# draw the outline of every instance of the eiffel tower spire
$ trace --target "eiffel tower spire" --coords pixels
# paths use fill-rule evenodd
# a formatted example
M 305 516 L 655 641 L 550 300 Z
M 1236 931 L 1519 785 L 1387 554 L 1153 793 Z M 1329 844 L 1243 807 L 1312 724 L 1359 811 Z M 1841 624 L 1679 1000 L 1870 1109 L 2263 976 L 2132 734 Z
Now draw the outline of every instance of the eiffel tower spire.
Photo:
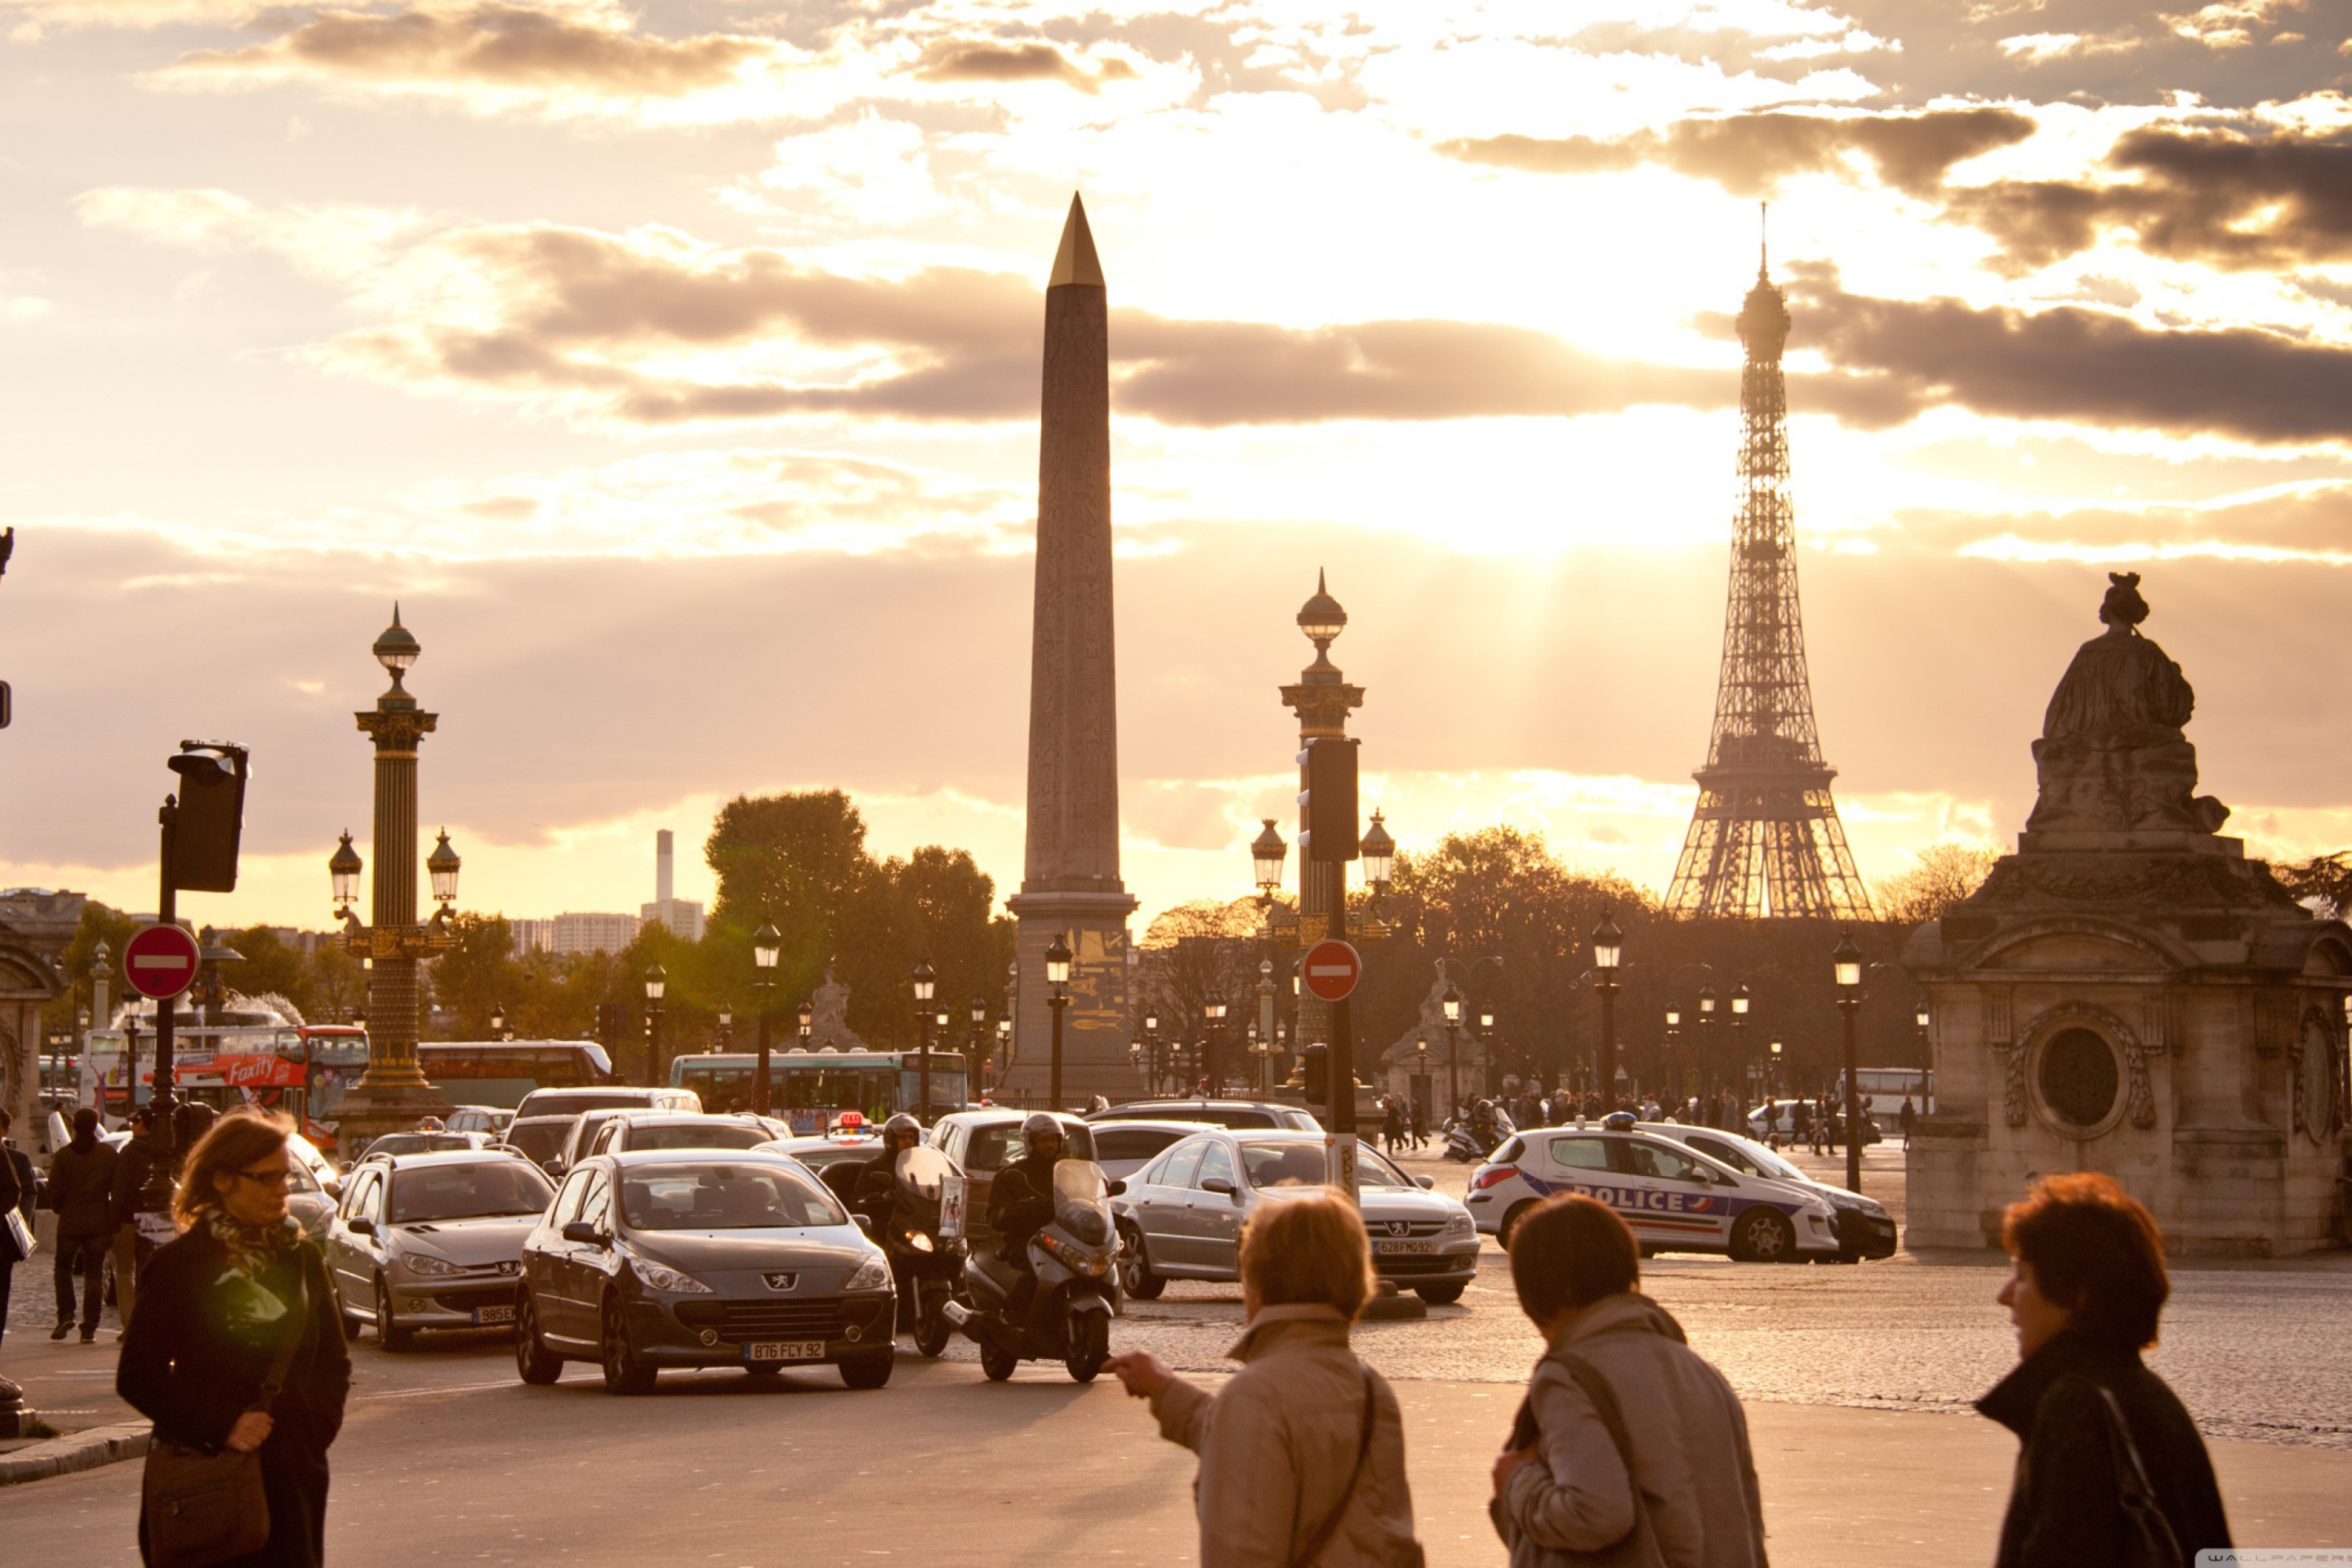
M 1707 762 L 1695 775 L 1701 790 L 1665 905 L 1675 913 L 1740 918 L 1870 919 L 1872 913 L 1831 795 L 1833 770 L 1822 760 L 1813 716 L 1798 592 L 1781 359 L 1790 325 L 1785 298 L 1759 260 L 1759 272 L 1737 321 L 1747 354 L 1742 381 L 1741 500 L 1730 554 L 1729 591 L 1717 698 Z

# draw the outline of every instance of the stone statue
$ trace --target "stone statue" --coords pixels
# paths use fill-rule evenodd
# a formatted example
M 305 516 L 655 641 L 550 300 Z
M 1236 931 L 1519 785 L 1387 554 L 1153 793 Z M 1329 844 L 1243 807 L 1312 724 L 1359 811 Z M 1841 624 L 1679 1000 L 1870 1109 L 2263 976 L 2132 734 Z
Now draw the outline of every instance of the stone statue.
M 851 988 L 836 980 L 833 964 L 828 963 L 824 982 L 814 990 L 811 998 L 811 1028 L 809 1047 L 814 1050 L 828 1044 L 844 1052 L 867 1049 L 865 1042 L 848 1026 L 845 1015 Z
M 2195 751 L 2182 731 L 2193 710 L 2194 692 L 2177 664 L 2137 628 L 2150 614 L 2136 574 L 2113 574 L 2099 614 L 2107 630 L 2080 647 L 2048 705 L 2042 736 L 2033 743 L 2040 793 L 2026 830 L 2036 834 L 2215 833 L 2230 811 L 2212 796 L 2198 796 Z

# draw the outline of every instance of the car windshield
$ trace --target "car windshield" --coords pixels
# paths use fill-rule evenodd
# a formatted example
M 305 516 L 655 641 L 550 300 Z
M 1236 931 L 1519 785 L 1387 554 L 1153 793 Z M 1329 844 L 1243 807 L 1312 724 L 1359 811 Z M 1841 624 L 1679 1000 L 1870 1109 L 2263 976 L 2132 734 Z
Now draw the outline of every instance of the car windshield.
M 391 1183 L 391 1222 L 395 1224 L 532 1215 L 544 1211 L 553 1192 L 540 1170 L 520 1160 L 501 1159 L 395 1171 Z
M 816 1181 L 794 1171 L 768 1164 L 716 1164 L 661 1165 L 624 1170 L 622 1182 L 623 1216 L 630 1228 L 645 1231 L 709 1231 L 839 1226 L 848 1222 L 843 1208 Z
M 1713 1138 L 1693 1137 L 1690 1145 L 1738 1169 L 1769 1177 L 1810 1182 L 1803 1173 L 1769 1149 L 1752 1142 L 1729 1137 Z
M 751 1149 L 772 1140 L 766 1129 L 747 1125 L 678 1124 L 634 1125 L 628 1131 L 627 1145 L 630 1150 L 733 1149 Z
M 1244 1139 L 1238 1142 L 1250 1186 L 1260 1191 L 1300 1190 L 1323 1187 L 1327 1181 L 1325 1153 L 1321 1142 L 1297 1139 Z M 1413 1187 L 1412 1183 L 1378 1153 L 1359 1145 L 1358 1183 L 1361 1188 Z
M 1017 1121 L 974 1129 L 965 1163 L 967 1169 L 975 1173 L 989 1173 L 1024 1159 L 1026 1150 L 1021 1125 Z M 1065 1138 L 1063 1155 L 1079 1159 L 1091 1159 L 1095 1151 L 1090 1129 L 1082 1123 L 1075 1125 L 1063 1123 Z
M 553 1156 L 562 1147 L 572 1124 L 572 1119 L 548 1119 L 525 1121 L 520 1120 L 509 1126 L 504 1140 L 507 1146 L 519 1150 L 533 1160 L 542 1162 Z

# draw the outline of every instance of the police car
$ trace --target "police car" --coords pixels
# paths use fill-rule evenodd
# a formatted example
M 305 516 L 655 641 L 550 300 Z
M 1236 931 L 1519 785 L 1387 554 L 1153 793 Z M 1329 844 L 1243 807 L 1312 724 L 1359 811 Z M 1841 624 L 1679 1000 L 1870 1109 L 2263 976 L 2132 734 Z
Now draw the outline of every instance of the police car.
M 1750 1261 L 1796 1261 L 1812 1256 L 1836 1257 L 1840 1249 L 1833 1208 L 1821 1194 L 1792 1184 L 1747 1174 L 1668 1139 L 1636 1131 L 1633 1117 L 1622 1111 L 1601 1122 L 1532 1129 L 1508 1139 L 1473 1176 L 1465 1201 L 1477 1227 L 1507 1244 L 1511 1228 L 1529 1207 L 1558 1193 L 1576 1193 L 1606 1203 L 1622 1216 L 1645 1253 L 1672 1250 L 1715 1252 Z

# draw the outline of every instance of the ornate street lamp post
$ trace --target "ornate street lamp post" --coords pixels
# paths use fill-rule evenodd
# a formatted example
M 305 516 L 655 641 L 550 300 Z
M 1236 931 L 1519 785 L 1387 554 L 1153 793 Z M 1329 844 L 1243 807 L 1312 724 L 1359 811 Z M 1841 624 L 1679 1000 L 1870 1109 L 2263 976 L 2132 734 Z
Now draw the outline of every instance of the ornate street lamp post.
M 1711 1084 L 1712 1053 L 1712 1028 L 1717 998 L 1711 984 L 1702 983 L 1697 994 L 1699 1014 L 1696 1060 L 1701 1123 L 1711 1125 L 1716 1113 Z
M 1263 819 L 1263 830 L 1252 846 L 1255 885 L 1259 888 L 1261 909 L 1270 916 L 1276 894 L 1281 884 L 1287 851 L 1287 845 L 1278 831 L 1276 819 Z
M 1057 931 L 1046 952 L 1046 976 L 1051 988 L 1048 1002 L 1051 1012 L 1049 1083 L 1049 1110 L 1058 1110 L 1062 1108 L 1063 1016 L 1068 1002 L 1067 990 L 1073 956 L 1065 933 Z
M 928 1127 L 930 1121 L 930 1045 L 933 1010 L 931 1005 L 935 988 L 935 973 L 927 961 L 919 961 L 912 973 L 912 988 L 919 1025 L 919 1121 Z
M 995 1028 L 995 1041 L 992 1061 L 1009 1060 L 1013 1023 L 1010 1017 L 998 1019 Z M 991 1065 L 988 1075 L 992 1081 L 1002 1073 L 1001 1067 Z
M 666 972 L 657 962 L 648 967 L 644 984 L 646 1005 L 647 1069 L 649 1085 L 660 1085 L 666 1078 L 662 1060 L 660 1034 L 661 1003 L 666 992 Z
M 1478 1016 L 1478 1037 L 1485 1063 L 1487 1093 L 1499 1093 L 1502 1088 L 1500 1054 L 1495 1036 L 1496 1015 L 1491 1003 L 1481 1006 Z
M 1928 1112 L 1932 1086 L 1933 1058 L 1929 1030 L 1933 1020 L 1929 1003 L 1923 997 L 1916 1006 L 1914 1018 L 1918 1030 L 1922 1059 L 1922 1074 L 1918 1112 L 1922 1117 Z
M 813 1005 L 809 999 L 804 998 L 797 1010 L 797 1036 L 799 1049 L 804 1053 L 810 1050 L 813 1035 Z
M 1160 1092 L 1164 1078 L 1159 1035 L 1160 1019 L 1155 1011 L 1148 1013 L 1143 1020 L 1147 1070 L 1147 1092 L 1155 1097 Z
M 1832 955 L 1837 1003 L 1843 1016 L 1844 1099 L 1844 1128 L 1846 1149 L 1846 1187 L 1859 1193 L 1861 1184 L 1860 1100 L 1858 1087 L 1858 1012 L 1861 1000 L 1863 957 L 1849 931 L 1843 934 Z
M 1227 1004 L 1220 998 L 1204 1005 L 1205 1036 L 1202 1045 L 1203 1098 L 1217 1098 L 1222 1090 L 1221 1066 L 1219 1056 L 1220 1037 L 1227 1012 Z
M 1256 985 L 1257 1009 L 1258 1016 L 1253 1026 L 1257 1038 L 1270 1053 L 1275 1045 L 1276 1034 L 1274 965 L 1270 958 L 1262 958 L 1259 967 L 1259 978 Z
M 1447 1026 L 1449 1040 L 1449 1116 L 1458 1114 L 1461 1107 L 1458 1074 L 1458 1056 L 1459 1028 L 1462 1012 L 1462 998 L 1450 981 L 1442 998 L 1443 1012 Z
M 429 923 L 417 921 L 417 754 L 422 737 L 436 729 L 438 714 L 425 711 L 403 686 L 403 677 L 421 655 L 421 645 L 401 624 L 396 605 L 392 623 L 371 649 L 392 680 L 373 709 L 354 715 L 358 727 L 374 744 L 373 842 L 375 856 L 370 921 L 363 925 L 352 911 L 362 864 L 346 830 L 329 867 L 346 950 L 367 963 L 369 1061 L 363 1076 L 342 1099 L 339 1141 L 346 1156 L 379 1134 L 412 1126 L 424 1116 L 445 1116 L 452 1107 L 423 1076 L 415 1054 L 420 1006 L 418 961 L 448 950 L 455 941 L 446 925 L 457 893 L 460 860 L 444 830 L 425 863 L 436 910 Z
M 760 1116 L 769 1116 L 772 1107 L 772 1053 L 771 1029 L 775 971 L 781 956 L 781 937 L 772 923 L 764 920 L 752 937 L 755 996 L 758 1009 L 757 1058 L 754 1079 L 753 1111 Z
M 1613 1110 L 1616 1103 L 1615 1081 L 1617 1047 L 1614 1010 L 1614 996 L 1622 960 L 1623 934 L 1616 925 L 1611 912 L 1605 910 L 1601 922 L 1592 932 L 1595 984 L 1601 1001 L 1601 1044 L 1596 1067 L 1602 1114 Z
M 1750 1067 L 1744 1037 L 1751 1000 L 1748 985 L 1742 980 L 1736 986 L 1730 1001 L 1731 1022 L 1741 1115 L 1744 1121 L 1748 1098 L 1752 1094 Z
M 1665 1059 L 1662 1066 L 1662 1078 L 1669 1079 L 1678 1097 L 1682 1079 L 1682 1066 L 1679 1045 L 1679 1031 L 1682 1015 L 1678 1008 L 1668 1008 L 1665 1015 Z
M 971 1035 L 966 1053 L 967 1072 L 964 1100 L 967 1104 L 976 1100 L 981 1084 L 982 1061 L 985 1056 L 985 1037 L 987 1022 L 987 1005 L 984 997 L 975 994 L 969 1003 Z

